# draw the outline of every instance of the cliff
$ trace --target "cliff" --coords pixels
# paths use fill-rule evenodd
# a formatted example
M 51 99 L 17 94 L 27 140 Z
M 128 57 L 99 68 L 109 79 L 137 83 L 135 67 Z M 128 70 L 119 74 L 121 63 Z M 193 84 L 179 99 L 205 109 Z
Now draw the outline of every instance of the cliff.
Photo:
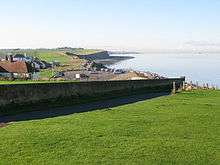
M 110 58 L 110 57 L 107 51 L 99 51 L 101 52 L 91 53 L 93 54 L 79 55 L 75 55 L 77 56 L 81 59 L 92 60 L 107 59 Z

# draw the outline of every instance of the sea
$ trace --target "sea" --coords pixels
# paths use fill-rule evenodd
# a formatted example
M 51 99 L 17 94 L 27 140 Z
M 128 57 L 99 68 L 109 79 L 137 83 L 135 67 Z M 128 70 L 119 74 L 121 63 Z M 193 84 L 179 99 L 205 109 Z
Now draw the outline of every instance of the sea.
M 123 61 L 122 61 L 110 66 L 111 68 L 141 71 L 147 71 L 159 74 L 159 75 L 171 78 L 176 77 L 180 77 L 185 76 L 187 81 L 189 82 L 191 81 L 195 83 L 197 82 L 201 85 L 207 83 L 211 86 L 216 86 L 220 87 L 220 53 L 163 53 L 143 53 L 141 54 L 129 54 L 129 56 L 133 56 L 135 58 Z M 114 56 L 128 56 L 128 54 L 114 54 Z

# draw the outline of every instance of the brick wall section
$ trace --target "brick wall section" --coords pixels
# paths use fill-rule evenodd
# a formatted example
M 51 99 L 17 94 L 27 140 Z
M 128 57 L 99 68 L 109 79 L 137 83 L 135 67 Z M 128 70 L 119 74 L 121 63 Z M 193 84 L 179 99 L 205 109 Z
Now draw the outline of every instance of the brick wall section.
M 99 95 L 114 95 L 114 93 L 124 93 L 128 92 L 141 90 L 143 92 L 153 92 L 157 90 L 165 91 L 171 91 L 173 87 L 173 83 L 175 80 L 177 88 L 183 84 L 184 78 L 179 79 L 173 79 L 153 80 L 149 80 L 115 81 L 90 82 L 55 83 L 33 84 L 27 84 L 5 85 L 0 85 L 0 106 L 4 106 L 12 104 L 17 104 L 36 103 L 48 100 L 57 100 L 61 99 L 70 98 L 74 101 L 74 99 L 80 99 L 80 97 L 95 97 Z

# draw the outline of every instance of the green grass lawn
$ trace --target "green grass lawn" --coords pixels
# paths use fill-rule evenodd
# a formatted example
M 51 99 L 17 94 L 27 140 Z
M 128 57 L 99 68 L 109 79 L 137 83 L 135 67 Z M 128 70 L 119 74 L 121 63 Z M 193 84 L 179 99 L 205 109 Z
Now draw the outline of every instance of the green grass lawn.
M 92 112 L 71 115 L 67 116 L 41 120 L 12 123 L 6 127 L 0 128 L 0 164 L 92 164 L 173 164 L 196 164 L 200 165 L 215 164 L 220 164 L 220 91 L 195 91 L 193 92 L 185 92 L 175 95 L 148 100 L 132 104 L 116 107 L 111 109 L 99 110 Z

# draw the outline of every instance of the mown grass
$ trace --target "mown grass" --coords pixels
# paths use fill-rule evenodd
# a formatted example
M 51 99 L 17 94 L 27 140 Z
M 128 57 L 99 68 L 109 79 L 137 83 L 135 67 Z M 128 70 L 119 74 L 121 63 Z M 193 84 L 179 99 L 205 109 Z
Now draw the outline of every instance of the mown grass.
M 149 100 L 110 109 L 99 110 L 92 112 L 77 114 L 67 116 L 41 120 L 12 123 L 5 127 L 0 129 L 0 164 L 200 164 L 220 164 L 220 91 L 195 91 L 180 93 L 176 95 Z

